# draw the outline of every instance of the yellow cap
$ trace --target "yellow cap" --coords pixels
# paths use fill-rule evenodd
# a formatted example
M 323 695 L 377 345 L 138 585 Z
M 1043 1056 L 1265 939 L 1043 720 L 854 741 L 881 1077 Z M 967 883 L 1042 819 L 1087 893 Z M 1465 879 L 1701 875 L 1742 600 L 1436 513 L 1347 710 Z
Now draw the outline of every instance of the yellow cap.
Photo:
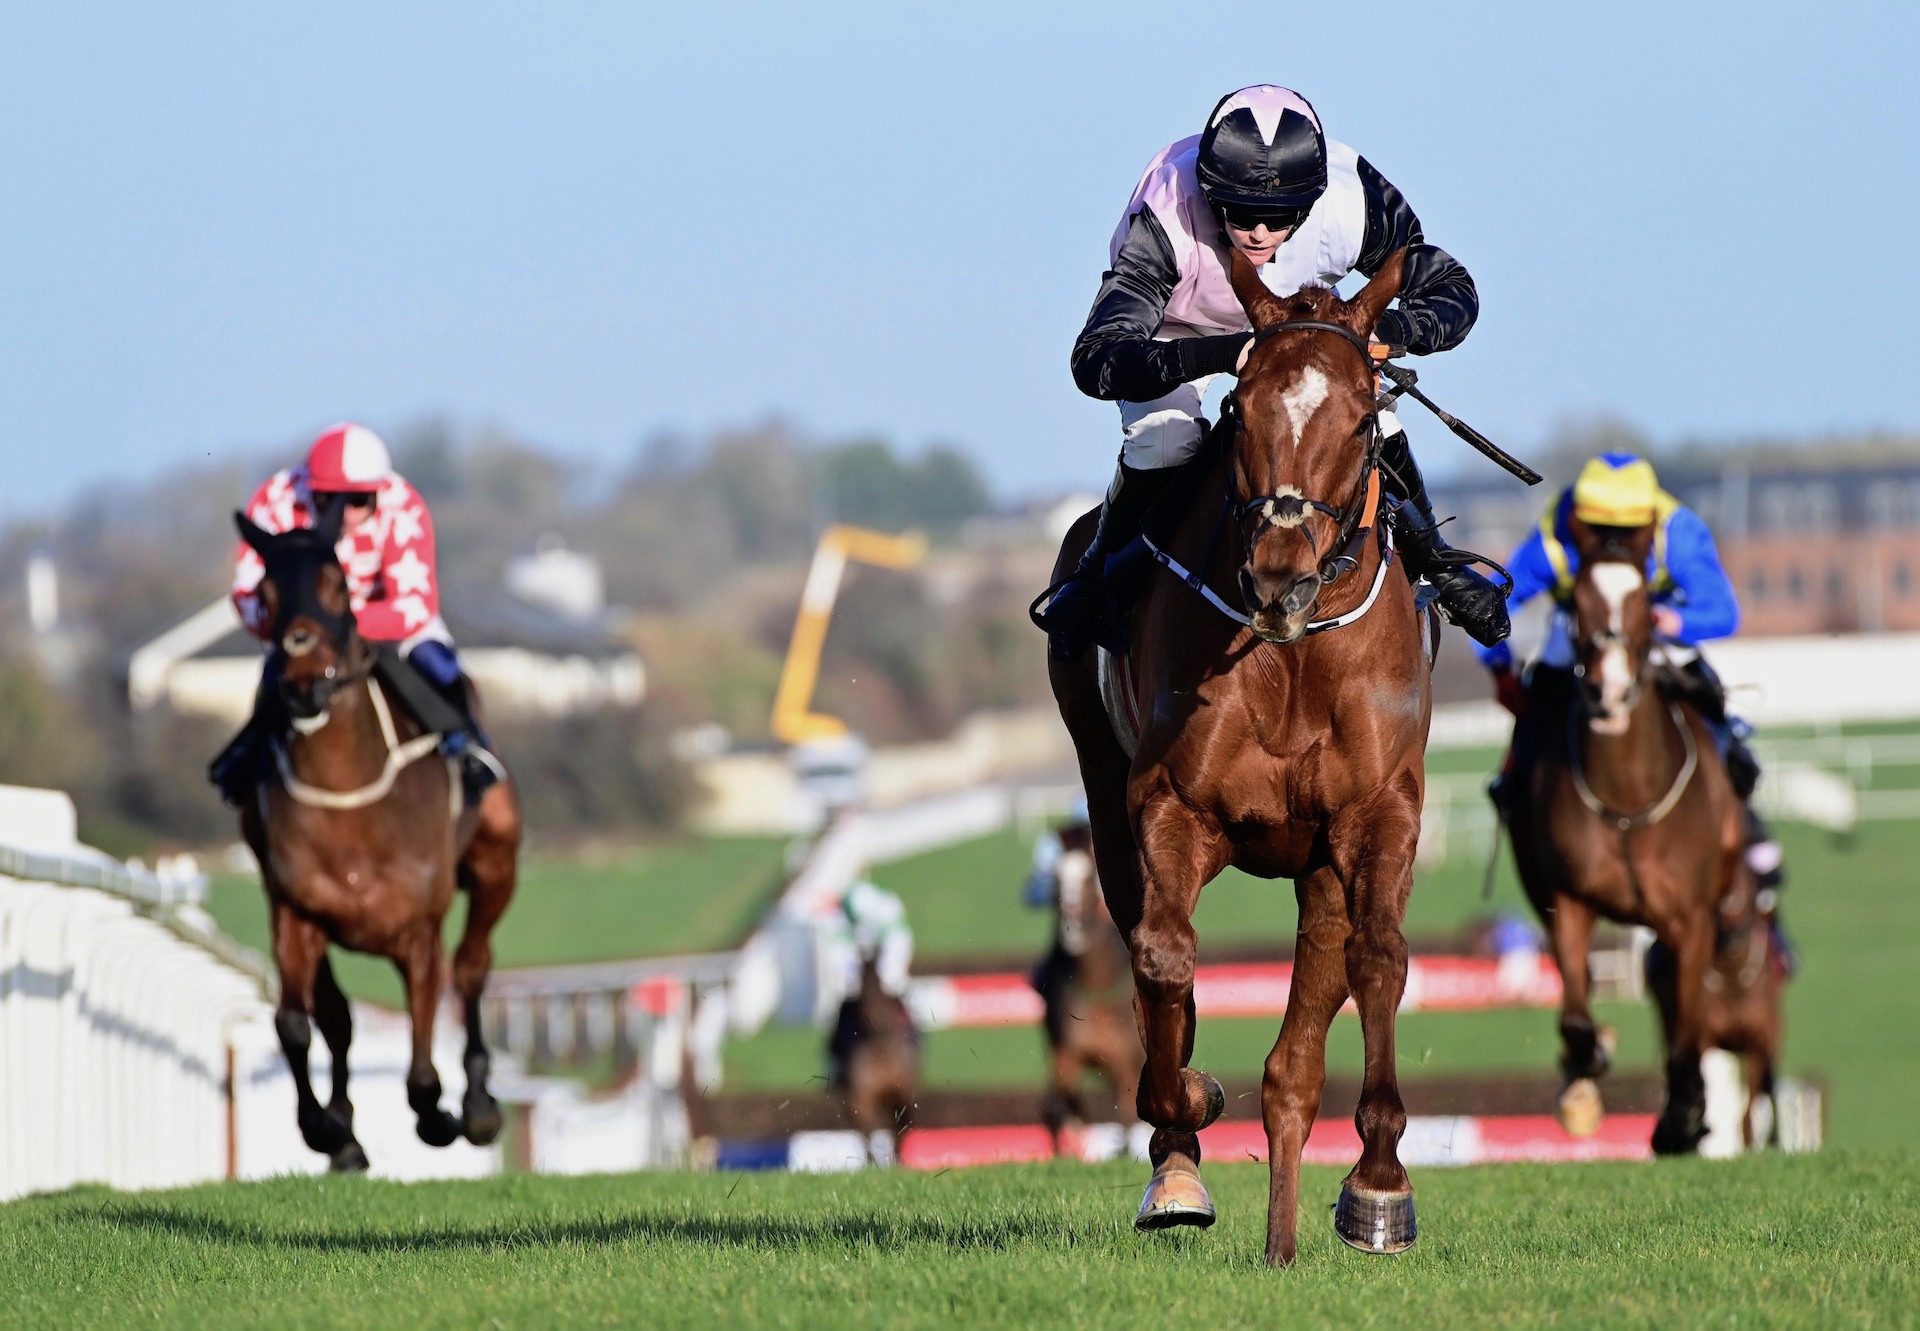
M 1609 454 L 1589 460 L 1583 468 L 1574 486 L 1574 516 L 1593 525 L 1628 527 L 1648 525 L 1655 520 L 1659 484 L 1653 466 L 1645 459 L 1623 454 Z

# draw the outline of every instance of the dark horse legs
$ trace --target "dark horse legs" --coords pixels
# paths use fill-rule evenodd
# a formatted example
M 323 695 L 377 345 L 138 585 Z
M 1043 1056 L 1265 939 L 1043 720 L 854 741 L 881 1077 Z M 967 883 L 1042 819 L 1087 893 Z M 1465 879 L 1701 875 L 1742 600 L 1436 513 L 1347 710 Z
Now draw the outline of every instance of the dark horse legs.
M 1559 1028 L 1562 1044 L 1562 1083 L 1558 1099 L 1558 1115 L 1563 1128 L 1574 1137 L 1586 1138 L 1598 1131 L 1604 1110 L 1597 1079 L 1606 1072 L 1611 1058 L 1590 1012 L 1590 945 L 1595 916 L 1592 907 L 1578 898 L 1562 895 L 1554 899 L 1549 917 L 1552 950 L 1564 983 Z
M 352 1135 L 354 1111 L 348 1096 L 348 1052 L 352 1036 L 352 1021 L 350 1007 L 334 976 L 328 957 L 323 952 L 317 969 L 315 989 L 315 1018 L 330 1053 L 332 1093 L 326 1113 L 346 1128 L 348 1139 L 332 1156 L 332 1169 L 344 1172 L 359 1171 L 368 1168 L 368 1159 L 362 1146 Z
M 346 1064 L 344 1035 L 338 1048 L 327 1035 L 333 1051 L 335 1106 L 322 1107 L 313 1090 L 310 1072 L 312 1028 L 321 969 L 326 968 L 326 938 L 320 929 L 285 904 L 274 905 L 272 919 L 273 946 L 280 984 L 279 1004 L 275 1016 L 276 1031 L 296 1086 L 298 1128 L 309 1148 L 333 1158 L 340 1169 L 364 1167 L 364 1152 L 355 1160 L 350 1108 L 345 1101 Z M 322 1032 L 339 1029 L 332 1025 L 333 1010 L 329 1006 Z M 328 986 L 337 994 L 328 970 Z
M 486 1086 L 491 1060 L 483 1035 L 480 1002 L 492 963 L 491 932 L 507 908 L 515 888 L 519 822 L 510 787 L 503 783 L 490 787 L 481 802 L 479 823 L 472 843 L 459 869 L 459 880 L 468 897 L 466 924 L 453 961 L 453 985 L 462 1002 L 466 1031 L 464 1066 L 467 1084 L 462 1104 L 463 1131 L 468 1141 L 486 1146 L 498 1136 L 502 1123 L 500 1107 Z
M 408 1100 L 416 1115 L 416 1129 L 420 1139 L 432 1147 L 448 1146 L 462 1134 L 462 1122 L 439 1106 L 443 1086 L 432 1062 L 433 1035 L 444 970 L 438 921 L 423 922 L 413 930 L 395 960 L 405 986 L 411 1022 L 412 1054 L 406 1081 Z
M 1655 992 L 1667 1044 L 1666 1100 L 1652 1136 L 1652 1148 L 1658 1154 L 1690 1154 L 1705 1134 L 1705 1090 L 1700 1061 L 1704 1048 L 1704 978 L 1712 959 L 1715 940 L 1713 919 L 1693 919 L 1682 927 L 1664 926 L 1656 931 L 1674 955 L 1674 965 L 1668 973 L 1672 988 Z

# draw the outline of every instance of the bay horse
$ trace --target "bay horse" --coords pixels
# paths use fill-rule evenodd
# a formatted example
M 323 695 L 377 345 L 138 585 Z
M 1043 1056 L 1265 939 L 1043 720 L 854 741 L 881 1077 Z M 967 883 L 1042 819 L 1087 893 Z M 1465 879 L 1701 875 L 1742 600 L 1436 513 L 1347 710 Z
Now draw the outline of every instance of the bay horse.
M 265 563 L 260 591 L 280 709 L 290 718 L 291 733 L 272 737 L 278 779 L 264 781 L 240 812 L 241 831 L 258 862 L 270 910 L 273 953 L 280 983 L 275 1027 L 295 1082 L 298 1123 L 305 1143 L 341 1171 L 366 1169 L 368 1157 L 353 1133 L 353 1108 L 347 1094 L 351 1012 L 327 958 L 329 945 L 387 957 L 405 982 L 413 1046 L 405 1088 L 421 1140 L 440 1148 L 461 1137 L 483 1146 L 498 1136 L 503 1116 L 487 1086 L 490 1058 L 481 1029 L 480 1000 L 492 962 L 490 936 L 515 890 L 521 819 L 513 783 L 502 778 L 469 807 L 452 760 L 439 758 L 438 741 L 392 700 L 375 675 L 376 648 L 359 635 L 335 547 L 343 513 L 336 504 L 313 527 L 273 535 L 236 513 L 240 535 Z M 442 925 L 458 888 L 468 895 L 468 911 L 451 978 L 464 1010 L 466 1090 L 458 1118 L 440 1107 L 442 1086 L 432 1061 L 433 1030 L 445 977 Z M 310 1083 L 309 1052 L 315 1022 L 331 1052 L 332 1099 L 321 1106 Z
M 1599 1083 L 1610 1063 L 1610 1033 L 1595 1026 L 1590 1009 L 1589 944 L 1596 917 L 1650 927 L 1672 957 L 1667 1002 L 1660 1004 L 1666 1049 L 1666 1099 L 1651 1138 L 1656 1154 L 1690 1154 L 1705 1134 L 1705 1096 L 1699 1057 L 1707 1045 L 1703 1000 L 1705 978 L 1714 961 L 1722 908 L 1744 871 L 1745 814 L 1703 718 L 1684 699 L 1667 697 L 1656 683 L 1652 606 L 1645 572 L 1655 529 L 1594 527 L 1574 518 L 1570 529 L 1581 567 L 1572 591 L 1573 675 L 1535 668 L 1527 721 L 1534 729 L 1535 758 L 1528 764 L 1508 829 L 1522 886 L 1547 929 L 1563 983 L 1560 1019 L 1562 1088 L 1558 1108 L 1563 1126 L 1576 1137 L 1596 1132 L 1604 1111 Z
M 1734 891 L 1720 904 L 1720 943 L 1704 976 L 1701 999 L 1702 1040 L 1705 1048 L 1723 1050 L 1740 1058 L 1747 1100 L 1742 1119 L 1742 1140 L 1745 1147 L 1779 1144 L 1779 1124 L 1774 1095 L 1784 1029 L 1783 1003 L 1787 971 L 1774 952 L 1772 933 L 1758 905 L 1755 876 L 1743 865 Z M 1673 953 L 1657 941 L 1646 954 L 1646 977 L 1665 1026 L 1673 1024 L 1677 1010 Z
M 1299 936 L 1285 1019 L 1264 1070 L 1261 1106 L 1269 1147 L 1268 1263 L 1289 1265 L 1296 1256 L 1300 1158 L 1324 1091 L 1327 1028 L 1350 993 L 1358 1006 L 1365 1044 L 1364 1083 L 1354 1119 L 1363 1147 L 1333 1213 L 1342 1240 L 1367 1252 L 1403 1252 L 1416 1238 L 1411 1182 L 1396 1152 L 1407 1119 L 1395 1076 L 1395 1021 L 1408 967 L 1401 922 L 1409 895 L 1425 782 L 1424 756 L 1431 709 L 1430 655 L 1438 621 L 1417 608 L 1410 580 L 1389 574 L 1391 533 L 1379 520 L 1378 422 L 1369 334 L 1402 285 L 1404 251 L 1393 254 L 1351 302 L 1316 287 L 1277 297 L 1240 253 L 1231 255 L 1233 287 L 1255 330 L 1218 456 L 1195 463 L 1199 493 L 1220 497 L 1179 511 L 1155 557 L 1181 577 L 1149 577 L 1133 605 L 1124 659 L 1098 651 L 1050 664 L 1051 687 L 1077 751 L 1106 901 L 1129 946 L 1145 1060 L 1136 1108 L 1154 1131 L 1148 1148 L 1153 1172 L 1134 1222 L 1140 1230 L 1213 1223 L 1214 1207 L 1200 1176 L 1200 1133 L 1225 1107 L 1220 1082 L 1190 1065 L 1194 1038 L 1195 908 L 1202 888 L 1228 866 L 1295 882 Z M 1054 578 L 1073 570 L 1095 526 L 1090 512 L 1066 536 Z M 1102 678 L 1123 680 L 1124 718 L 1104 704 Z
M 1048 988 L 1043 1024 L 1048 1046 L 1048 1088 L 1042 1102 L 1042 1119 L 1049 1132 L 1056 1156 L 1062 1151 L 1062 1133 L 1069 1121 L 1089 1121 L 1082 1083 L 1089 1072 L 1098 1073 L 1110 1087 L 1122 1121 L 1131 1121 L 1143 1052 L 1132 1014 L 1132 972 L 1127 947 L 1105 905 L 1086 831 L 1076 828 L 1054 870 L 1057 887 L 1054 902 L 1057 944 L 1068 964 L 1068 973 Z
M 856 1019 L 846 1057 L 843 1094 L 846 1113 L 866 1142 L 870 1159 L 890 1165 L 899 1162 L 901 1142 L 911 1128 L 920 1073 L 920 1050 L 915 1026 L 904 1001 L 884 988 L 874 955 L 863 954 L 856 1000 Z M 883 1139 L 891 1144 L 891 1158 L 884 1159 L 874 1145 Z

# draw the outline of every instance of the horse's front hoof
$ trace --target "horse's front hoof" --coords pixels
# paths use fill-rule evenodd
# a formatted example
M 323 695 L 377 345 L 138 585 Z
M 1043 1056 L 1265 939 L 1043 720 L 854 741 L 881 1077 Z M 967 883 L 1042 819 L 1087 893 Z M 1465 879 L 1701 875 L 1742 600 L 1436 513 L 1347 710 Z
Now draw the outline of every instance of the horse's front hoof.
M 1557 1116 L 1563 1129 L 1569 1136 L 1580 1139 L 1590 1138 L 1598 1132 L 1604 1117 L 1604 1102 L 1598 1083 L 1592 1078 L 1578 1078 L 1568 1083 L 1558 1097 Z
M 417 1121 L 417 1134 L 424 1143 L 432 1147 L 439 1148 L 448 1146 L 461 1137 L 462 1131 L 460 1120 L 443 1110 L 436 1109 L 420 1115 Z
M 498 1137 L 503 1125 L 502 1113 L 498 1102 L 491 1094 L 469 1092 L 463 1100 L 462 1129 L 465 1140 L 477 1146 L 488 1146 Z
M 1216 1217 L 1210 1194 L 1197 1173 L 1186 1168 L 1168 1168 L 1155 1173 L 1147 1187 L 1134 1223 L 1137 1231 L 1150 1232 L 1183 1226 L 1204 1228 L 1210 1226 Z
M 1224 1088 L 1217 1078 L 1208 1073 L 1194 1069 L 1185 1069 L 1183 1075 L 1190 1101 L 1197 1096 L 1201 1103 L 1201 1113 L 1197 1125 L 1191 1130 L 1196 1132 L 1205 1128 L 1217 1120 L 1224 1111 L 1226 1098 Z
M 330 1109 L 318 1108 L 311 1112 L 299 1112 L 297 1121 L 304 1142 L 312 1151 L 332 1157 L 353 1140 L 351 1118 Z
M 1417 1226 L 1412 1192 L 1377 1192 L 1346 1182 L 1343 1186 L 1334 1210 L 1334 1227 L 1341 1240 L 1355 1249 L 1374 1254 L 1397 1255 L 1412 1247 L 1417 1237 Z
M 371 1164 L 361 1144 L 356 1140 L 350 1140 L 347 1144 L 331 1155 L 329 1169 L 335 1173 L 359 1173 L 367 1171 Z
M 1658 1156 L 1670 1156 L 1694 1154 L 1707 1133 L 1704 1121 L 1704 1110 L 1676 1114 L 1664 1112 L 1656 1123 L 1650 1144 L 1653 1151 Z

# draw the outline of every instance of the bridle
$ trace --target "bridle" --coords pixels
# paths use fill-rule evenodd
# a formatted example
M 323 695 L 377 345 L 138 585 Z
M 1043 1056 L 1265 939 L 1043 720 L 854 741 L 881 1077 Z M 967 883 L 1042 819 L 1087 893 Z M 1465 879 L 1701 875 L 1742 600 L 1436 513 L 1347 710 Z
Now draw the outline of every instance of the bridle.
M 1352 500 L 1340 507 L 1285 487 L 1280 492 L 1239 499 L 1233 489 L 1233 470 L 1228 469 L 1228 503 L 1236 508 L 1246 559 L 1251 562 L 1254 544 L 1268 528 L 1295 529 L 1305 537 L 1317 564 L 1322 585 L 1330 584 L 1359 565 L 1362 550 L 1377 518 L 1380 495 L 1380 435 L 1377 411 L 1369 410 L 1365 421 L 1368 431 L 1365 463 Z M 1254 332 L 1253 346 L 1290 331 L 1335 333 L 1359 352 L 1367 367 L 1370 383 L 1374 365 L 1369 340 L 1343 325 L 1319 320 L 1298 320 L 1269 325 Z M 1336 536 L 1324 558 L 1314 533 L 1306 524 L 1308 512 L 1318 512 L 1336 521 Z M 1235 394 L 1229 394 L 1223 408 L 1223 425 L 1230 421 L 1236 431 L 1244 428 Z

